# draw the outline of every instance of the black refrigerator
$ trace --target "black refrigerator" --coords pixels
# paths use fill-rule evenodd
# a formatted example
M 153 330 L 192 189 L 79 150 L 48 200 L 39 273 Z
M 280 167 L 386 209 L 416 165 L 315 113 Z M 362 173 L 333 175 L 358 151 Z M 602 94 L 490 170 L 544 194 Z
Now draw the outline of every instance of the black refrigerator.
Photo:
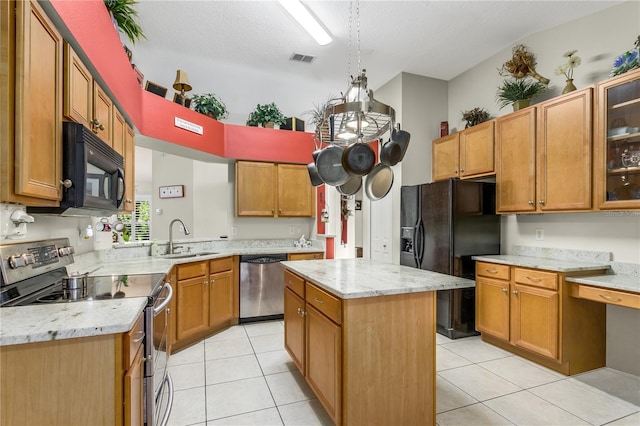
M 475 255 L 500 254 L 500 218 L 495 212 L 495 183 L 485 182 L 451 180 L 413 186 L 402 186 L 401 191 L 401 225 L 400 264 L 446 274 L 475 279 L 475 262 L 471 257 Z M 479 334 L 475 330 L 475 288 L 444 290 L 437 292 L 437 332 L 453 339 Z

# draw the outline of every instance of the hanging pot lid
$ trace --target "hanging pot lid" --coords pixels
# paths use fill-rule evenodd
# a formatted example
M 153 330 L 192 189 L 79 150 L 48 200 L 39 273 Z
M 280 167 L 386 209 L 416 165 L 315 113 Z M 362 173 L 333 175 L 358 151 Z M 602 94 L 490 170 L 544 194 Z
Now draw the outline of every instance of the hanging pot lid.
M 369 173 L 373 168 L 375 164 L 375 153 L 371 147 L 367 144 L 358 142 L 352 144 L 345 149 L 342 155 L 342 166 L 351 176 L 363 176 Z
M 316 161 L 316 165 L 319 176 L 324 182 L 330 185 L 336 186 L 344 184 L 349 179 L 349 175 L 342 165 L 342 156 L 344 149 L 343 147 L 335 145 L 330 145 L 322 150 L 318 155 Z
M 394 177 L 393 170 L 388 166 L 379 162 L 367 176 L 364 189 L 367 196 L 370 200 L 375 201 L 382 199 L 388 194 L 393 184 Z
M 349 196 L 355 194 L 359 191 L 362 186 L 362 176 L 350 176 L 348 181 L 345 183 L 336 187 L 337 190 L 340 194 Z

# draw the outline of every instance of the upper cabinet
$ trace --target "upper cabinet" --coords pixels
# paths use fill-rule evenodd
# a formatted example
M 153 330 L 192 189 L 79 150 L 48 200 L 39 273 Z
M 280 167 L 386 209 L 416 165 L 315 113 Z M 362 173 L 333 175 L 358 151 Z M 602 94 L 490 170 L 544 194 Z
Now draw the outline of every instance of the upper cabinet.
M 621 209 L 640 208 L 640 69 L 608 80 L 598 85 L 598 106 L 596 118 L 595 149 L 595 204 L 601 209 Z
M 135 200 L 134 196 L 135 190 L 135 134 L 133 129 L 129 126 L 125 124 L 125 131 L 124 150 L 123 154 L 124 160 L 125 188 L 123 209 L 125 212 L 132 213 L 135 209 Z
M 497 188 L 497 212 L 502 213 L 579 211 L 591 210 L 592 194 L 592 87 L 569 93 L 535 106 L 498 118 L 496 122 L 497 166 L 496 178 Z
M 35 206 L 58 206 L 62 193 L 61 181 L 62 167 L 62 125 L 63 39 L 36 1 L 2 2 L 1 24 L 2 86 L 1 112 L 2 116 L 1 135 L 2 141 L 0 201 L 22 203 Z
M 432 180 L 436 181 L 459 177 L 463 179 L 491 175 L 495 173 L 494 160 L 494 119 L 469 128 L 457 133 L 434 140 L 432 144 Z
M 310 182 L 306 165 L 286 164 L 278 164 L 262 162 L 236 161 L 236 216 L 286 217 L 313 217 L 315 211 L 314 192 Z

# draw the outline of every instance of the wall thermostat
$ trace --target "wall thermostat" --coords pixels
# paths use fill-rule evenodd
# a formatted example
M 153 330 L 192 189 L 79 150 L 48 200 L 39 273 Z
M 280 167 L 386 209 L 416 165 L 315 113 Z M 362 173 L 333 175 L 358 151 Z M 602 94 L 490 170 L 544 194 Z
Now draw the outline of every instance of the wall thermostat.
M 159 186 L 159 198 L 179 198 L 184 197 L 184 185 L 174 185 L 170 186 Z

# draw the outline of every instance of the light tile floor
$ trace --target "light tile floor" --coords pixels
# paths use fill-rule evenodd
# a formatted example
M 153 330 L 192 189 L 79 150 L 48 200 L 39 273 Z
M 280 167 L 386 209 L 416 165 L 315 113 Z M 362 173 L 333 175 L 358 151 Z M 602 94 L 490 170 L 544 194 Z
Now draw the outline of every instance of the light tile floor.
M 617 425 L 640 425 L 640 378 L 608 368 L 570 377 L 564 376 L 483 342 L 477 337 L 454 340 L 436 334 L 437 405 L 437 421 L 439 425 Z M 171 356 L 169 367 L 175 387 L 174 405 L 169 421 L 169 425 L 332 425 L 331 421 L 283 348 L 284 330 L 282 320 L 236 326 Z

